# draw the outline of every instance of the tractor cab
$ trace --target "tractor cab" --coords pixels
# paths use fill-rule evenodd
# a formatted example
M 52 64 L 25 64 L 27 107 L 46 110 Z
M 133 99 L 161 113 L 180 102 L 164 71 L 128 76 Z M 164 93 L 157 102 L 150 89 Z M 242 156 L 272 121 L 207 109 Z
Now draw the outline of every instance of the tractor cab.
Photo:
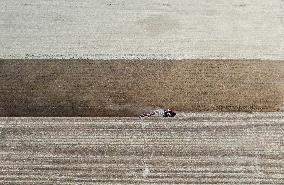
M 176 114 L 173 110 L 169 109 L 164 109 L 164 112 L 163 117 L 175 117 Z

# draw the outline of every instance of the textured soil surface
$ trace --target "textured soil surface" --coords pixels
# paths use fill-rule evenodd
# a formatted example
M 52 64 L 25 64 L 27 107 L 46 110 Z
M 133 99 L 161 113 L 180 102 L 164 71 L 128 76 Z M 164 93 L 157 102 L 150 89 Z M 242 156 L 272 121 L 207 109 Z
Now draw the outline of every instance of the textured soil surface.
M 143 112 L 158 108 L 171 108 L 177 111 L 189 112 L 206 111 L 244 111 L 248 112 L 261 111 L 280 111 L 284 101 L 284 61 L 242 60 L 14 60 L 2 60 L 0 62 L 0 116 L 99 116 L 103 117 L 112 116 L 136 116 Z
M 0 183 L 13 185 L 22 184 L 146 184 L 236 184 L 242 185 L 247 184 L 272 184 L 277 185 L 284 184 L 283 169 L 284 171 L 283 144 L 284 113 L 193 113 L 184 114 L 172 119 L 154 118 L 149 119 L 127 118 L 0 118 Z

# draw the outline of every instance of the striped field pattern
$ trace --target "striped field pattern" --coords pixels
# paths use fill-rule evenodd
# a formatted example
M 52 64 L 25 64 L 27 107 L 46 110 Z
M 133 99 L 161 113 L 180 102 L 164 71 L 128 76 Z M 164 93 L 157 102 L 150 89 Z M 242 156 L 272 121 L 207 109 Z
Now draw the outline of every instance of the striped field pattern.
M 137 118 L 28 118 L 0 118 L 0 125 L 0 184 L 118 184 L 248 184 L 284 184 L 283 171 L 283 139 L 284 113 L 192 113 L 188 114 L 180 113 L 177 117 L 172 119 L 158 118 L 141 119 Z

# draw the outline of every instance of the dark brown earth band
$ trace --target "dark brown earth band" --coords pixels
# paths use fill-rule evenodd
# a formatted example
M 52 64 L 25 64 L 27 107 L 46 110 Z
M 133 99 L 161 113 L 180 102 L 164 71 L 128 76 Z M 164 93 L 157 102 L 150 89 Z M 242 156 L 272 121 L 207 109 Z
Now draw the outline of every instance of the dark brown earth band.
M 145 110 L 157 107 L 169 107 L 179 111 L 275 111 L 279 111 L 284 102 L 284 61 L 252 60 L 58 60 L 12 60 L 0 59 L 0 116 L 136 116 Z

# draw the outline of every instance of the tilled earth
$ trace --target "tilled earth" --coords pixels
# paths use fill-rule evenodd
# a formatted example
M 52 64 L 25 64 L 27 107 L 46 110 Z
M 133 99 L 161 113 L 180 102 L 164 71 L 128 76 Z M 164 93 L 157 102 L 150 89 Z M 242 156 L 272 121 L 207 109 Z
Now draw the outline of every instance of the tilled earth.
M 284 105 L 284 61 L 256 60 L 140 60 L 21 60 L 15 59 L 11 60 L 0 59 L 0 116 L 16 117 L 20 116 L 29 117 L 78 117 L 115 117 L 136 116 L 154 107 L 171 108 L 177 111 L 190 112 L 232 111 L 243 112 L 266 112 L 279 111 Z
M 284 113 L 183 113 L 172 119 L 160 118 L 85 118 L 4 118 L 0 118 L 0 184 L 119 184 L 256 184 L 284 184 L 283 169 L 283 145 Z

